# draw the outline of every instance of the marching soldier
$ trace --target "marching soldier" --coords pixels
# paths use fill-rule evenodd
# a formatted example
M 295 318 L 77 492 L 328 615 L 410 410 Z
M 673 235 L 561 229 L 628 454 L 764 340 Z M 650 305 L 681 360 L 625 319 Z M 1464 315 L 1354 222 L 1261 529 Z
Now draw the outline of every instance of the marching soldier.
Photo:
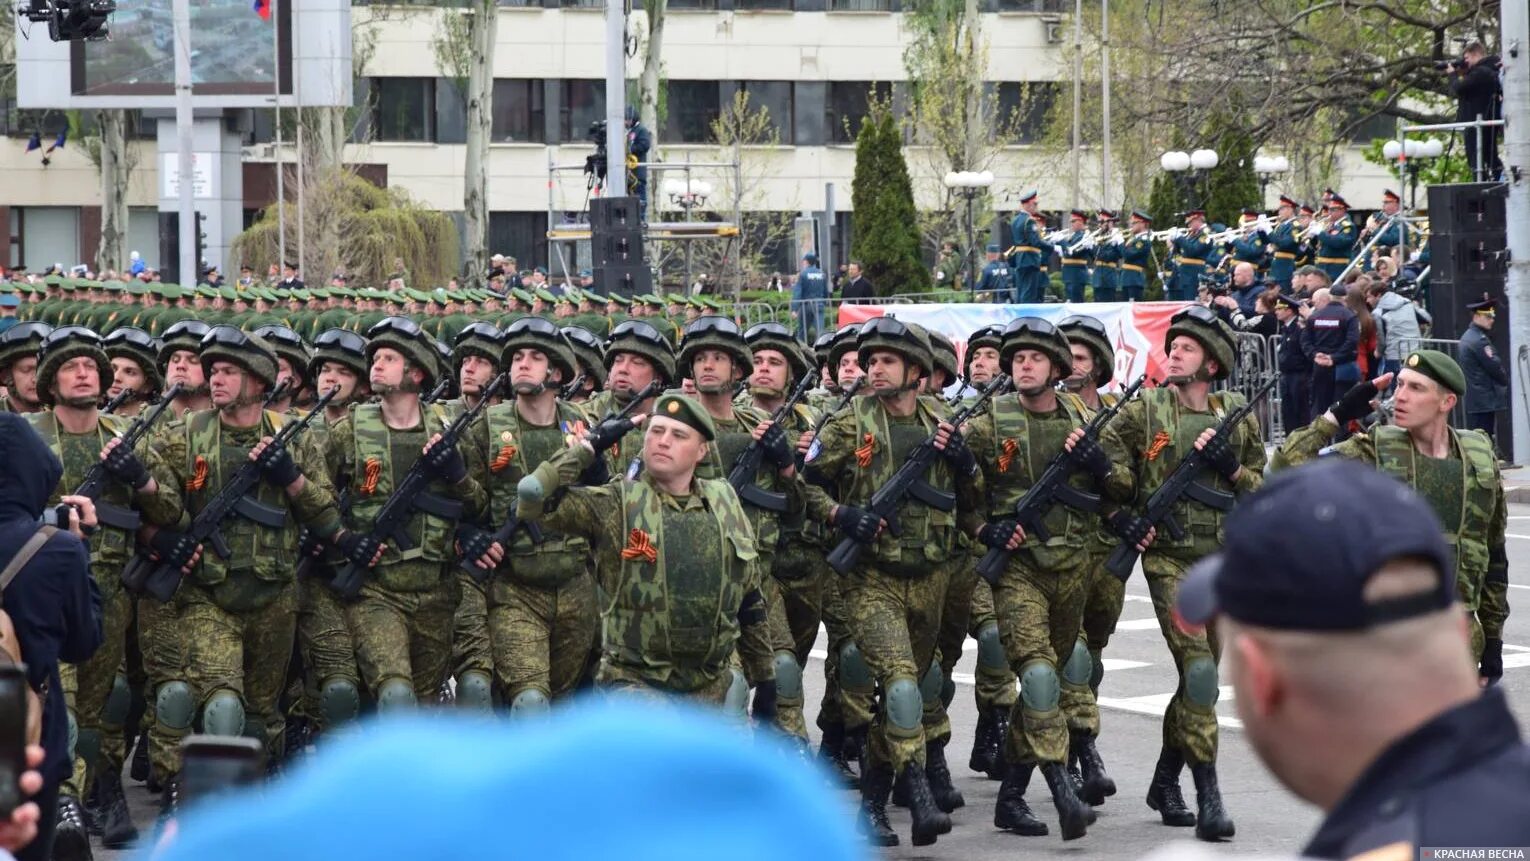
M 37 376 L 38 364 L 37 351 L 53 327 L 47 323 L 39 321 L 16 324 L 0 335 L 0 384 L 4 385 L 6 392 L 0 407 L 13 413 L 24 414 L 39 411 L 44 408 L 38 395 Z
M 1165 300 L 1187 301 L 1196 297 L 1199 286 L 1199 279 L 1206 270 L 1208 256 L 1213 249 L 1209 229 L 1206 224 L 1204 210 L 1194 209 L 1185 213 L 1186 224 L 1185 233 L 1170 240 L 1170 252 L 1174 257 L 1175 271 L 1171 281 L 1165 288 Z
M 1218 645 L 1212 632 L 1183 631 L 1171 618 L 1177 587 L 1194 561 L 1218 549 L 1225 511 L 1187 497 L 1178 503 L 1173 514 L 1186 533 L 1180 541 L 1159 533 L 1143 518 L 1124 509 L 1111 516 L 1112 528 L 1127 545 L 1147 548 L 1141 560 L 1161 629 L 1179 671 L 1179 686 L 1164 715 L 1164 743 L 1146 800 L 1168 826 L 1195 826 L 1197 838 L 1210 841 L 1232 837 L 1235 828 L 1222 803 L 1216 774 Z M 1244 401 L 1238 392 L 1211 392 L 1211 383 L 1228 377 L 1236 356 L 1235 338 L 1230 328 L 1209 309 L 1194 304 L 1173 315 L 1165 340 L 1167 386 L 1144 390 L 1104 431 L 1107 450 L 1125 452 L 1135 480 L 1137 503 L 1146 502 L 1192 448 L 1203 450 L 1211 472 L 1199 481 L 1215 490 L 1243 497 L 1261 485 L 1265 458 L 1261 431 L 1253 413 L 1226 438 L 1215 437 L 1215 427 Z M 1198 814 L 1185 807 L 1178 777 L 1188 761 L 1197 791 Z
M 1108 235 L 1106 239 L 1094 249 L 1095 266 L 1092 274 L 1093 302 L 1117 302 L 1119 264 L 1122 256 L 1123 244 L 1117 237 L 1117 215 L 1113 210 L 1101 209 L 1098 213 L 1100 229 Z
M 1302 249 L 1301 227 L 1296 218 L 1297 202 L 1288 196 L 1281 194 L 1277 211 L 1278 222 L 1270 234 L 1268 246 L 1270 251 L 1269 278 L 1277 283 L 1282 293 L 1290 290 L 1297 259 Z
M 465 556 L 479 570 L 463 584 L 465 593 L 476 592 L 486 601 L 485 627 L 491 658 L 492 682 L 471 669 L 458 673 L 458 697 L 461 701 L 465 685 L 487 704 L 490 688 L 497 689 L 515 717 L 544 713 L 551 703 L 572 693 L 580 681 L 597 640 L 598 612 L 590 542 L 581 534 L 517 526 L 508 537 L 466 529 L 469 539 L 460 539 Z M 503 337 L 503 357 L 515 399 L 490 406 L 469 431 L 464 447 L 471 472 L 487 493 L 488 529 L 498 531 L 507 523 L 528 524 L 517 507 L 516 489 L 521 479 L 565 449 L 565 439 L 585 433 L 586 417 L 579 407 L 559 398 L 560 387 L 577 372 L 573 350 L 555 325 L 541 318 L 524 317 L 511 325 Z M 584 479 L 602 485 L 607 476 L 601 460 Z
M 1000 255 L 1001 248 L 996 244 L 989 244 L 986 248 L 987 261 L 982 271 L 980 279 L 974 289 L 975 298 L 981 301 L 1002 302 L 1013 298 L 1013 278 L 1010 268 Z
M 1147 275 L 1152 256 L 1152 240 L 1150 234 L 1152 218 L 1143 210 L 1134 210 L 1129 220 L 1131 236 L 1124 244 L 1119 265 L 1118 286 L 1125 301 L 1141 301 L 1147 284 Z
M 1357 229 L 1348 214 L 1348 204 L 1341 195 L 1333 194 L 1327 208 L 1330 223 L 1326 230 L 1318 235 L 1315 264 L 1327 274 L 1330 280 L 1336 282 L 1354 256 L 1357 239 Z
M 633 399 L 655 381 L 666 387 L 679 383 L 673 350 L 669 340 L 644 320 L 627 320 L 614 328 L 605 348 L 603 364 L 607 372 L 607 384 L 603 390 L 590 399 L 587 411 L 593 420 L 600 421 L 627 407 Z M 601 449 L 608 459 L 613 474 L 625 474 L 633 461 L 641 452 L 642 442 L 619 438 L 611 446 Z M 650 410 L 654 398 L 650 396 L 647 403 L 639 403 L 633 410 L 640 413 Z
M 1449 416 L 1468 386 L 1458 362 L 1438 350 L 1417 350 L 1407 357 L 1400 371 L 1357 384 L 1307 427 L 1291 433 L 1272 461 L 1276 468 L 1300 464 L 1326 452 L 1361 460 L 1414 488 L 1432 507 L 1455 550 L 1456 592 L 1468 617 L 1473 655 L 1485 684 L 1496 683 L 1502 675 L 1503 628 L 1508 616 L 1505 494 L 1491 438 L 1481 431 L 1452 428 Z M 1392 424 L 1378 424 L 1339 443 L 1329 445 L 1338 428 L 1370 413 L 1378 392 L 1396 382 Z
M 602 356 L 603 346 L 599 338 L 592 331 L 576 326 L 567 326 L 560 329 L 572 349 L 576 362 L 576 379 L 579 383 L 567 399 L 574 403 L 587 404 L 596 394 L 604 389 L 607 375 Z
M 465 326 L 458 335 L 451 352 L 452 371 L 457 383 L 458 398 L 449 405 L 464 410 L 472 408 L 478 401 L 482 393 L 499 374 L 504 348 L 503 333 L 490 322 L 478 321 Z M 493 403 L 497 403 L 500 397 L 496 395 Z
M 290 328 L 281 324 L 269 324 L 256 329 L 255 334 L 265 340 L 276 353 L 278 365 L 277 385 L 287 384 L 286 394 L 267 405 L 270 409 L 284 413 L 293 411 L 294 406 L 312 402 L 307 396 L 312 394 L 307 380 L 308 368 L 312 359 L 312 349 L 303 338 Z
M 157 357 L 157 366 L 167 388 L 180 383 L 182 388 L 170 407 L 171 414 L 178 418 L 190 411 L 211 408 L 208 385 L 199 357 L 200 344 L 210 327 L 200 320 L 185 320 L 168 327 L 161 339 Z
M 1022 208 L 1011 221 L 1011 240 L 1014 244 L 1009 251 L 1010 266 L 1014 276 L 1014 301 L 1018 303 L 1039 303 L 1045 299 L 1045 278 L 1043 270 L 1051 251 L 1042 237 L 1044 225 L 1040 220 L 1038 190 L 1032 189 L 1021 196 L 1020 201 Z
M 841 592 L 855 640 L 840 652 L 840 676 L 868 675 L 881 684 L 883 707 L 872 723 L 861 780 L 863 812 L 874 843 L 893 846 L 898 838 L 886 821 L 885 804 L 895 778 L 907 783 L 915 845 L 929 845 L 952 827 L 949 815 L 937 807 L 924 767 L 926 747 L 922 724 L 923 701 L 919 681 L 933 660 L 947 580 L 957 513 L 974 510 L 981 495 L 981 483 L 973 453 L 959 434 L 951 436 L 923 480 L 954 501 L 948 510 L 911 497 L 900 507 L 901 535 L 886 533 L 886 523 L 866 509 L 874 492 L 887 481 L 916 446 L 934 433 L 941 418 L 933 404 L 917 396 L 934 367 L 928 337 L 893 318 L 880 317 L 861 326 L 856 352 L 869 380 L 871 396 L 852 400 L 852 409 L 830 421 L 821 435 L 821 448 L 807 460 L 814 484 L 834 487 L 838 504 L 813 486 L 814 514 L 863 546 L 864 555 L 841 582 Z
M 111 364 L 113 383 L 106 393 L 106 400 L 115 398 L 124 391 L 131 390 L 135 393 L 117 407 L 115 414 L 129 419 L 143 412 L 146 404 L 156 399 L 164 384 L 157 366 L 157 355 L 160 345 L 159 341 L 141 330 L 130 327 L 120 327 L 104 339 L 103 345 Z
M 367 569 L 358 597 L 345 604 L 346 618 L 355 639 L 361 677 L 383 711 L 409 708 L 434 697 L 452 669 L 454 620 L 460 597 L 454 539 L 458 519 L 475 517 L 482 508 L 485 493 L 469 471 L 458 447 L 437 443 L 439 432 L 452 421 L 443 404 L 422 405 L 420 396 L 434 387 L 441 373 L 439 354 L 434 342 L 414 320 L 393 315 L 368 330 L 366 350 L 370 386 L 378 401 L 354 406 L 349 417 L 331 427 L 327 456 L 330 475 L 347 479 L 353 501 L 345 517 L 347 528 L 335 541 L 348 563 Z M 428 507 L 417 505 L 405 526 L 413 546 L 406 549 L 371 533 L 377 518 L 395 489 L 422 457 L 431 477 Z
M 1069 217 L 1069 228 L 1071 232 L 1063 241 L 1059 248 L 1061 255 L 1061 275 L 1067 301 L 1080 303 L 1085 300 L 1085 288 L 1089 285 L 1090 275 L 1089 267 L 1093 257 L 1093 249 L 1080 247 L 1088 233 L 1088 213 L 1082 210 L 1073 210 Z

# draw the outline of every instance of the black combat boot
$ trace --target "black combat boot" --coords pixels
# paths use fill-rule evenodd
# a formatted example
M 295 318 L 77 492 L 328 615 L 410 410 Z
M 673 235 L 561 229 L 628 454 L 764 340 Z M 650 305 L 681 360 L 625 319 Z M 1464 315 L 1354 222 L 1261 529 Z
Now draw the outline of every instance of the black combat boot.
M 861 829 L 873 846 L 899 846 L 899 839 L 889 822 L 885 805 L 893 783 L 893 774 L 890 766 L 882 765 L 863 772 L 860 780 L 862 796 L 861 817 Z
M 994 819 L 995 827 L 1025 836 L 1046 836 L 1049 832 L 1048 826 L 1036 818 L 1023 797 L 1035 767 L 1033 763 L 1021 764 L 1008 764 L 1007 771 L 998 793 Z
M 847 788 L 856 789 L 859 785 L 858 778 L 850 768 L 844 754 L 845 729 L 842 723 L 832 723 L 824 726 L 818 753 L 819 760 Z
M 969 769 L 980 774 L 987 774 L 992 770 L 994 758 L 999 755 L 998 739 L 995 733 L 995 718 L 992 709 L 980 709 L 972 750 L 969 760 Z
M 101 833 L 101 806 L 99 781 L 94 781 L 83 802 L 82 809 L 86 830 L 91 836 L 99 837 Z
M 994 727 L 993 733 L 994 741 L 994 755 L 987 773 L 989 779 L 1003 781 L 1007 776 L 1008 768 L 1004 754 L 1008 738 L 1010 722 L 1010 713 L 1007 707 L 996 706 L 992 708 L 993 713 Z
M 844 737 L 843 756 L 847 762 L 854 763 L 858 774 L 864 775 L 867 766 L 865 754 L 869 725 L 846 729 Z
M 1070 734 L 1070 755 L 1077 762 L 1081 777 L 1081 789 L 1078 796 L 1093 807 L 1103 804 L 1106 797 L 1114 795 L 1117 790 L 1115 783 L 1105 771 L 1104 764 L 1096 746 L 1094 737 L 1086 731 L 1076 730 Z
M 1081 800 L 1075 793 L 1071 778 L 1061 762 L 1042 763 L 1041 769 L 1046 780 L 1059 815 L 1062 837 L 1065 841 L 1079 838 L 1085 836 L 1088 826 L 1095 821 L 1096 815 L 1092 808 Z
M 102 831 L 101 838 L 104 846 L 111 849 L 124 849 L 137 840 L 139 833 L 132 820 L 123 789 L 120 774 L 112 771 L 104 771 L 96 777 L 96 785 L 100 798 L 100 823 Z
M 161 808 L 157 819 L 156 828 L 156 833 L 162 833 L 166 825 L 178 815 L 179 807 L 179 775 L 169 777 L 164 783 L 161 798 Z
M 1190 768 L 1197 793 L 1198 815 L 1196 822 L 1196 837 L 1204 841 L 1213 842 L 1234 837 L 1234 824 L 1224 807 L 1220 794 L 1214 762 L 1192 764 Z
M 130 769 L 130 776 L 132 780 L 142 783 L 148 781 L 150 774 L 149 741 L 147 732 L 141 732 L 136 737 Z
M 1165 747 L 1161 751 L 1146 800 L 1149 807 L 1159 813 L 1164 824 L 1169 826 L 1186 827 L 1195 825 L 1195 815 L 1188 810 L 1182 795 L 1179 783 L 1179 776 L 1184 764 L 1183 756 L 1178 751 Z
M 952 777 L 944 753 L 946 742 L 932 742 L 926 744 L 926 763 L 925 770 L 936 804 L 941 811 L 948 813 L 964 806 L 964 799 L 959 790 L 954 787 Z
M 912 843 L 916 846 L 933 845 L 939 835 L 949 833 L 953 824 L 949 815 L 937 806 L 924 768 L 915 762 L 910 762 L 904 768 L 902 775 L 907 785 L 909 800 L 909 808 L 912 820 Z
M 59 795 L 57 810 L 57 818 L 52 857 L 56 861 L 91 861 L 93 856 L 81 806 L 77 798 L 71 795 Z

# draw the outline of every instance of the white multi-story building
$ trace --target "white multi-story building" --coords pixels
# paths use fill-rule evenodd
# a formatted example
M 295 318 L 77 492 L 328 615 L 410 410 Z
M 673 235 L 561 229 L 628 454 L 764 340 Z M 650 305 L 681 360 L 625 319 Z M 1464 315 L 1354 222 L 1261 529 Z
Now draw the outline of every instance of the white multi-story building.
M 836 185 L 835 258 L 841 260 L 850 217 L 855 132 L 872 90 L 890 96 L 896 109 L 906 100 L 902 0 L 670 0 L 664 46 L 666 121 L 656 135 L 658 157 L 669 162 L 715 160 L 708 126 L 741 89 L 771 113 L 781 144 L 744 151 L 748 209 L 795 213 L 824 210 L 826 183 Z M 549 186 L 549 164 L 580 164 L 591 150 L 586 135 L 591 122 L 604 116 L 604 10 L 592 0 L 502 0 L 494 65 L 493 141 L 488 166 L 491 249 L 539 264 L 549 259 L 545 235 L 550 219 L 585 206 L 585 181 L 577 171 L 560 173 Z M 359 68 L 355 87 L 357 132 L 345 155 L 369 179 L 405 190 L 427 206 L 454 213 L 462 210 L 465 125 L 464 99 L 432 48 L 447 10 L 416 5 L 358 6 L 353 10 Z M 1038 185 L 1046 210 L 1062 210 L 1071 203 L 1071 178 L 1064 160 L 1035 146 L 1048 105 L 1066 93 L 1069 70 L 1062 50 L 1069 35 L 1057 0 L 981 0 L 987 52 L 985 77 L 1001 111 L 1018 113 L 1015 133 L 995 160 L 996 206 L 1007 212 L 1016 205 L 1005 193 Z M 93 261 L 100 227 L 98 174 L 74 139 L 42 163 L 42 150 L 25 151 L 34 131 L 47 149 L 67 118 L 8 107 L 0 119 L 0 235 L 11 240 L 6 261 L 37 267 Z M 129 246 L 155 262 L 160 248 L 154 123 L 145 121 L 130 145 L 136 165 L 131 184 Z M 270 112 L 236 110 L 225 118 L 245 133 L 243 184 L 247 219 L 274 199 L 274 152 Z M 1344 160 L 1345 189 L 1352 202 L 1364 207 L 1389 178 L 1351 153 Z M 933 205 L 942 183 L 928 154 L 910 146 L 909 163 L 920 205 Z M 1101 201 L 1097 152 L 1083 159 L 1082 204 Z M 792 269 L 792 248 L 771 249 L 775 266 Z M 630 57 L 628 77 L 637 77 L 641 62 Z M 712 201 L 707 208 L 727 212 L 732 202 Z M 641 11 L 629 26 L 634 34 L 642 29 Z M 699 169 L 695 177 L 726 185 Z M 980 235 L 993 219 L 979 215 Z

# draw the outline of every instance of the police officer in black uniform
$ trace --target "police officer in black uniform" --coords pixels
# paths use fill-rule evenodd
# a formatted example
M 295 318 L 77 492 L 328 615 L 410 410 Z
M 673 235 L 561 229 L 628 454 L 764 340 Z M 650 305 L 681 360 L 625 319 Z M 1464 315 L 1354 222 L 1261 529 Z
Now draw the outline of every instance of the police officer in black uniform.
M 1460 338 L 1459 361 L 1466 381 L 1465 404 L 1468 428 L 1483 431 L 1493 438 L 1497 413 L 1509 407 L 1509 379 L 1498 351 L 1492 344 L 1489 333 L 1495 321 L 1496 309 L 1494 300 L 1485 297 L 1483 301 L 1467 305 L 1467 309 L 1473 312 L 1472 321 Z
M 1313 311 L 1306 321 L 1302 339 L 1303 351 L 1312 364 L 1309 421 L 1326 411 L 1335 399 L 1335 371 L 1342 365 L 1355 362 L 1358 350 L 1359 328 L 1356 316 L 1336 297 L 1326 305 Z
M 1326 811 L 1326 818 L 1301 855 L 1314 858 L 1413 861 L 1424 847 L 1524 847 L 1530 844 L 1530 748 L 1524 744 L 1501 687 L 1482 688 L 1461 618 L 1450 550 L 1431 506 L 1406 486 L 1366 465 L 1333 457 L 1278 474 L 1228 516 L 1224 551 L 1197 564 L 1180 588 L 1175 609 L 1185 625 L 1216 625 L 1244 731 L 1270 770 L 1296 795 Z
M 1302 348 L 1303 325 L 1301 317 L 1301 300 L 1289 294 L 1280 294 L 1275 303 L 1275 315 L 1278 322 L 1279 347 L 1278 360 L 1282 428 L 1288 432 L 1303 426 L 1309 422 L 1309 381 L 1312 371 L 1312 364 Z

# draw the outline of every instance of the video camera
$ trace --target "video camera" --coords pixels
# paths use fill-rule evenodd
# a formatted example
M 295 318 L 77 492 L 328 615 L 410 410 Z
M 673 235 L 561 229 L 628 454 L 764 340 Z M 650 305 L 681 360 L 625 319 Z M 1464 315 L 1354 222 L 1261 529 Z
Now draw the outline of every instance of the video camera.
M 116 10 L 116 0 L 29 0 L 25 6 L 17 8 L 17 15 L 35 23 L 47 23 L 51 41 L 98 41 L 108 38 L 107 18 Z
M 590 176 L 595 183 L 603 182 L 607 176 L 607 161 L 606 138 L 607 122 L 603 119 L 591 121 L 587 134 L 587 138 L 595 147 L 595 151 L 585 159 L 584 173 Z
M 1452 70 L 1453 71 L 1462 71 L 1465 67 L 1465 60 L 1457 58 L 1449 60 L 1437 60 L 1432 63 L 1435 70 L 1440 71 Z

